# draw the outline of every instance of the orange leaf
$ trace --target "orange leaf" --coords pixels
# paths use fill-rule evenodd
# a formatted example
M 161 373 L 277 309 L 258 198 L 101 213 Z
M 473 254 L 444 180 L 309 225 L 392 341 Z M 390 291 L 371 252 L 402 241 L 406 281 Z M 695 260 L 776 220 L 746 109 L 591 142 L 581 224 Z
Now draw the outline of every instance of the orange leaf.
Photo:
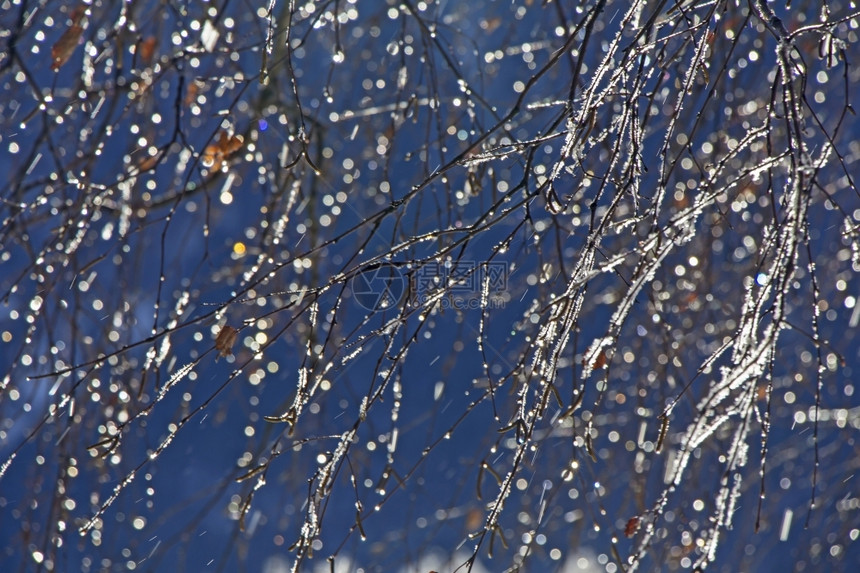
M 229 156 L 239 150 L 243 146 L 244 138 L 240 135 L 229 136 L 223 131 L 219 143 L 220 147 L 225 156 Z
M 217 145 L 211 144 L 205 148 L 201 158 L 203 166 L 211 169 L 215 171 L 219 170 L 223 162 L 224 156 Z
M 141 59 L 144 64 L 149 65 L 152 60 L 157 42 L 157 38 L 154 36 L 150 36 L 141 42 L 139 52 Z
M 243 146 L 244 138 L 240 135 L 229 135 L 226 131 L 222 131 L 219 135 L 217 142 L 209 145 L 205 148 L 201 157 L 202 164 L 213 171 L 219 170 L 226 158 L 238 151 Z

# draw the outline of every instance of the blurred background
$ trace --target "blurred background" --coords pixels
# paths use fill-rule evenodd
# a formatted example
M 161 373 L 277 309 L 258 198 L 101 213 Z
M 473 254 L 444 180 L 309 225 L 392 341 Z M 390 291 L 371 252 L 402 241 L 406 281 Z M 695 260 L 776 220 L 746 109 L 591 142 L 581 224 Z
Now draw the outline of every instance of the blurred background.
M 857 191 L 858 12 L 854 2 L 379 1 L 45 2 L 5 0 L 0 11 L 0 316 L 0 560 L 3 571 L 608 571 L 854 571 L 860 562 L 859 415 L 853 369 L 859 368 L 860 202 Z

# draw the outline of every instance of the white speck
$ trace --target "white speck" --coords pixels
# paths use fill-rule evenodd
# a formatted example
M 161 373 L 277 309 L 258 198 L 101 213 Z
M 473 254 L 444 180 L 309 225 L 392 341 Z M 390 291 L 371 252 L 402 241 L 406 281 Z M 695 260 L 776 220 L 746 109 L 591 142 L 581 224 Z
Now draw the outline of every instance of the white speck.
M 782 523 L 780 530 L 780 541 L 786 541 L 788 537 L 792 519 L 793 517 L 793 511 L 790 509 L 786 509 L 784 515 Z
M 214 26 L 210 20 L 205 21 L 201 35 L 201 40 L 206 51 L 211 52 L 213 51 L 220 35 L 218 30 Z

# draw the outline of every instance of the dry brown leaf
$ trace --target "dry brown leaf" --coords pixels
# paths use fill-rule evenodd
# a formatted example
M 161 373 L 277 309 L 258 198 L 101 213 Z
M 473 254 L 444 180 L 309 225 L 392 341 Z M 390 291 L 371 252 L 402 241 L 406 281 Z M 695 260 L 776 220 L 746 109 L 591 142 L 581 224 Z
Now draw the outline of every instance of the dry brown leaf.
M 153 156 L 148 156 L 141 160 L 138 166 L 139 172 L 145 172 L 150 170 L 157 166 L 160 159 L 160 154 L 157 154 Z
M 215 347 L 221 357 L 224 357 L 232 355 L 232 348 L 237 338 L 238 330 L 228 325 L 224 325 L 219 332 L 216 338 Z
M 65 64 L 74 52 L 80 40 L 83 30 L 81 26 L 76 23 L 70 26 L 53 46 L 51 50 L 52 63 L 51 68 L 56 71 Z
M 71 25 L 53 46 L 51 52 L 52 62 L 51 69 L 57 72 L 61 66 L 65 64 L 74 52 L 79 42 L 83 32 L 83 27 L 81 24 L 86 13 L 86 6 L 79 4 L 70 14 Z
M 188 86 L 186 91 L 186 95 L 184 101 L 184 105 L 189 108 L 195 101 L 199 91 L 200 85 L 197 81 L 192 81 Z
M 607 362 L 607 357 L 605 351 L 601 351 L 594 359 L 591 365 L 590 364 L 590 369 L 595 370 L 603 368 Z M 582 366 L 584 367 L 588 366 L 587 357 L 583 356 L 582 361 Z
M 635 533 L 638 528 L 640 520 L 639 517 L 633 517 L 628 520 L 626 525 L 624 533 L 626 537 L 632 537 Z
M 154 36 L 150 36 L 142 41 L 140 44 L 139 52 L 142 62 L 146 65 L 150 64 L 154 55 L 157 42 L 157 38 Z

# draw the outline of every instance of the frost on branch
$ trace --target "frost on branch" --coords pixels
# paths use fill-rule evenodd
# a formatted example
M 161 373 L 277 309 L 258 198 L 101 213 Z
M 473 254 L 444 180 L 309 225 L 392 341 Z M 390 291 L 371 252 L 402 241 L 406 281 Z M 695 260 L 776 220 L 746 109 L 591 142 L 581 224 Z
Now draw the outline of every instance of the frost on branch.
M 856 402 L 860 196 L 856 190 L 858 11 L 853 2 L 443 1 L 206 3 L 9 1 L 0 12 L 0 167 L 0 365 L 0 517 L 21 524 L 7 535 L 0 560 L 11 569 L 195 570 L 544 571 L 596 567 L 610 571 L 713 568 L 839 570 L 860 560 L 854 517 Z

